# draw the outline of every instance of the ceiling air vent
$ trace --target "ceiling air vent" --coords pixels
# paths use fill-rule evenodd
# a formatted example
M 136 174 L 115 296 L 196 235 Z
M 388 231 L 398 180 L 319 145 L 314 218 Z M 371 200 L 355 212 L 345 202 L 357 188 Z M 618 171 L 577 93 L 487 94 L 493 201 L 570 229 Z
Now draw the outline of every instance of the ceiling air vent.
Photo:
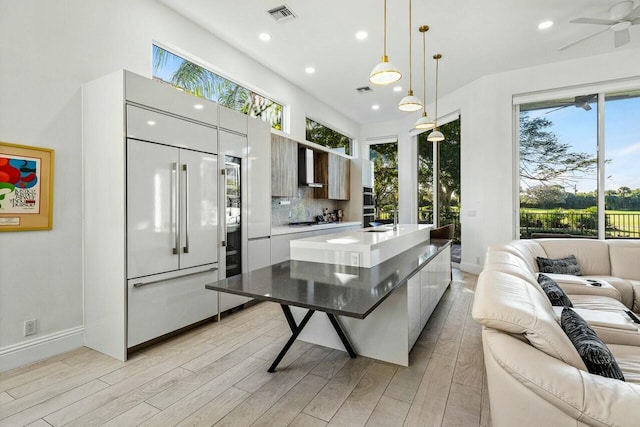
M 271 9 L 267 11 L 277 22 L 284 22 L 296 18 L 296 16 L 290 8 L 286 5 L 282 5 Z
M 356 88 L 356 91 L 361 94 L 364 94 L 372 92 L 372 91 L 371 87 L 367 86 L 362 86 L 364 87 L 360 87 Z

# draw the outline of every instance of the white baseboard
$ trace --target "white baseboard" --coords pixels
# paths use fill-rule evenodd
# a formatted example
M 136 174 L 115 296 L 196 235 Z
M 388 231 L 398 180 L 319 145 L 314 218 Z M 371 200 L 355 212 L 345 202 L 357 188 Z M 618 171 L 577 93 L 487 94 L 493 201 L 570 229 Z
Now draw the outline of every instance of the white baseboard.
M 477 275 L 481 273 L 483 269 L 483 267 L 479 265 L 470 263 L 461 262 L 460 265 L 460 269 L 461 271 Z
M 82 347 L 84 344 L 84 327 L 80 326 L 78 327 L 69 329 L 44 336 L 31 340 L 5 347 L 0 349 L 0 372 L 2 372 L 38 361 L 42 359 Z

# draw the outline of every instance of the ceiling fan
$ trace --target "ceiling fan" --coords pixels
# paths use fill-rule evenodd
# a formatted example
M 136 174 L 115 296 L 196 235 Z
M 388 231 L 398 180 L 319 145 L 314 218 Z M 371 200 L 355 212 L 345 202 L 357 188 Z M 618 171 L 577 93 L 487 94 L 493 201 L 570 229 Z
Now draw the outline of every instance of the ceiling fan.
M 548 111 L 544 114 L 548 114 L 573 105 L 577 108 L 581 108 L 588 112 L 593 108 L 589 105 L 592 101 L 593 103 L 597 97 L 597 94 L 592 94 L 590 95 L 576 96 L 573 102 L 569 102 L 565 103 L 557 108 Z
M 609 19 L 593 18 L 580 18 L 569 21 L 570 23 L 604 25 L 603 29 L 561 47 L 557 50 L 561 51 L 594 37 L 609 30 L 614 33 L 614 47 L 617 48 L 630 42 L 630 36 L 629 27 L 633 25 L 640 25 L 640 6 L 634 8 L 634 1 L 623 1 L 613 5 L 609 9 Z

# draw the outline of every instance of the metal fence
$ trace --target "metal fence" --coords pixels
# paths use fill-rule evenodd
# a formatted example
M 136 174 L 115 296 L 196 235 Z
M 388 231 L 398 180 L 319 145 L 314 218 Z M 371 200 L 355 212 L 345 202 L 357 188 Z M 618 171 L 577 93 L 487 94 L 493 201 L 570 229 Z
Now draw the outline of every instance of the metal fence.
M 596 212 L 520 212 L 520 232 L 521 238 L 531 238 L 532 233 L 563 234 L 568 234 L 595 238 L 598 234 L 598 220 Z M 640 213 L 605 213 L 605 238 L 640 238 Z

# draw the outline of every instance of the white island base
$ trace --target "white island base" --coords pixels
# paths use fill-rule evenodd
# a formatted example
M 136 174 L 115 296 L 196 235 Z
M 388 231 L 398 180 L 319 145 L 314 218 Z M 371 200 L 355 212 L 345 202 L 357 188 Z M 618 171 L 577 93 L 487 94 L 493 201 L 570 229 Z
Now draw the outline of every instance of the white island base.
M 357 355 L 408 367 L 410 351 L 451 281 L 451 267 L 450 246 L 447 246 L 406 282 L 389 295 L 379 306 L 364 319 L 359 319 L 342 316 L 337 316 Z M 315 313 L 298 338 L 307 342 L 345 351 L 344 347 L 327 317 L 321 313 Z M 298 324 L 307 312 L 305 308 L 290 307 Z

